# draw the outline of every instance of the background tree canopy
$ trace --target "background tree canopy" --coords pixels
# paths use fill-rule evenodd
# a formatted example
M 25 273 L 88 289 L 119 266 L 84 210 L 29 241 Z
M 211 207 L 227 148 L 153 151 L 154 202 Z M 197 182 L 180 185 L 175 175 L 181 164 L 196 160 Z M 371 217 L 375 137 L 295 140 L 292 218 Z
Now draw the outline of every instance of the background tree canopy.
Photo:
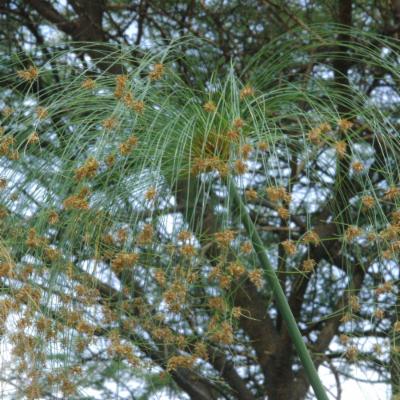
M 0 1 L 0 109 L 0 313 L 3 398 L 52 399 L 149 399 L 153 398 L 275 400 L 315 398 L 304 363 L 293 344 L 293 330 L 271 284 L 274 270 L 315 366 L 330 370 L 336 384 L 326 387 L 333 399 L 341 397 L 341 382 L 347 379 L 387 384 L 394 399 L 400 398 L 400 353 L 399 278 L 400 222 L 399 59 L 400 1 L 96 1 L 29 1 Z

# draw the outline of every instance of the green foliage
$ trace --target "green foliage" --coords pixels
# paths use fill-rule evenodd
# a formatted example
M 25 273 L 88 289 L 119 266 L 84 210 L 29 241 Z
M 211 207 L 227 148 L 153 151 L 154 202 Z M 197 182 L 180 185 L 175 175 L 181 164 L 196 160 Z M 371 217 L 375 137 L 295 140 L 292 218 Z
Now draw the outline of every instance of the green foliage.
M 290 398 L 283 386 L 305 398 L 309 387 L 301 364 L 291 349 L 280 312 L 273 301 L 256 256 L 226 186 L 226 177 L 233 180 L 282 286 L 317 367 L 331 359 L 343 364 L 348 372 L 350 361 L 388 376 L 388 359 L 397 339 L 396 288 L 400 245 L 398 99 L 382 103 L 365 92 L 366 83 L 358 79 L 357 66 L 380 68 L 382 78 L 388 81 L 387 96 L 392 96 L 389 85 L 399 81 L 398 43 L 372 34 L 331 26 L 329 30 L 314 25 L 310 31 L 295 31 L 296 43 L 283 35 L 261 50 L 238 77 L 234 65 L 224 67 L 227 75 L 203 82 L 190 56 L 181 56 L 181 41 L 135 59 L 131 49 L 103 47 L 104 55 L 86 62 L 67 51 L 56 54 L 40 68 L 14 56 L 15 74 L 4 78 L 9 89 L 5 92 L 0 147 L 2 187 L 0 194 L 0 275 L 3 288 L 0 306 L 6 343 L 13 345 L 8 381 L 19 383 L 18 395 L 30 398 L 51 396 L 82 398 L 93 386 L 110 396 L 107 386 L 113 379 L 120 386 L 139 380 L 145 383 L 142 398 L 147 398 L 172 383 L 190 395 L 199 390 L 204 398 Z M 275 374 L 279 366 L 272 360 L 288 354 L 284 385 Z M 338 62 L 352 62 L 354 73 L 349 83 L 343 80 Z M 382 345 L 382 354 L 359 341 L 368 330 L 374 345 Z M 192 78 L 191 85 L 177 72 L 178 57 Z M 237 375 L 230 375 L 220 366 L 230 364 Z M 115 76 L 106 71 L 116 67 L 125 73 Z M 338 42 L 336 35 L 348 35 L 348 42 Z

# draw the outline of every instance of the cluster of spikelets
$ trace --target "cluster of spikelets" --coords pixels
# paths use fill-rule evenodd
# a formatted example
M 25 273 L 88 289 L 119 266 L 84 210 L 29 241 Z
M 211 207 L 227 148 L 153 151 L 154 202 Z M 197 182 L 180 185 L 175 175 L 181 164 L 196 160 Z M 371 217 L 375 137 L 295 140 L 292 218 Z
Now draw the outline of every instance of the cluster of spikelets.
M 325 122 L 318 125 L 309 131 L 307 136 L 309 141 L 314 145 L 320 148 L 327 145 L 334 149 L 340 161 L 341 160 L 351 157 L 350 148 L 349 135 L 354 127 L 354 122 L 346 119 L 341 119 L 336 122 L 336 129 L 329 123 Z M 351 165 L 354 172 L 359 173 L 363 172 L 365 169 L 364 163 L 358 159 L 352 161 Z

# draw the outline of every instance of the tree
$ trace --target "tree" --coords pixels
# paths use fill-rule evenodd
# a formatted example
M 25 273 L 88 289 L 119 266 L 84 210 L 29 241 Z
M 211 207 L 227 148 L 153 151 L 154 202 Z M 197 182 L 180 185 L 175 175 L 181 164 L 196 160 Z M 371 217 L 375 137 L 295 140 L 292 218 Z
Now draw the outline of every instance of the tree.
M 155 45 L 153 51 L 101 43 L 102 38 L 76 37 L 97 42 L 51 52 L 38 48 L 9 55 L 2 68 L 16 71 L 2 78 L 3 96 L 1 227 L 2 315 L 5 343 L 11 343 L 13 362 L 3 378 L 16 387 L 16 395 L 31 398 L 96 398 L 89 391 L 97 388 L 100 398 L 150 397 L 152 393 L 169 388 L 194 399 L 225 398 L 252 399 L 305 399 L 310 384 L 293 348 L 289 330 L 267 282 L 269 273 L 260 256 L 255 229 L 277 274 L 316 366 L 325 365 L 338 377 L 352 375 L 352 364 L 367 371 L 375 370 L 398 391 L 397 300 L 399 225 L 397 99 L 384 100 L 396 92 L 398 77 L 398 43 L 381 36 L 332 25 L 293 31 L 274 40 L 243 64 L 225 62 L 213 77 L 209 74 L 216 62 L 202 68 L 193 47 L 205 48 L 206 60 L 215 59 L 215 47 L 199 39 L 178 40 L 169 47 Z

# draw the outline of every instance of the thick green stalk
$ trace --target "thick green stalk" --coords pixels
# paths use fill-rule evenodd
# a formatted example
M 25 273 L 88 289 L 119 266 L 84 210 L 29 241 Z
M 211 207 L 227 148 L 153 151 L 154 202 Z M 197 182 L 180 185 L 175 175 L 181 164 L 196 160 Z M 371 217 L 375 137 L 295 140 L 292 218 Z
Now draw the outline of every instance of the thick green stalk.
M 230 197 L 234 203 L 238 208 L 241 220 L 249 236 L 261 265 L 265 272 L 265 275 L 274 294 L 277 306 L 287 325 L 289 333 L 310 383 L 318 400 L 328 400 L 328 398 L 323 385 L 319 378 L 318 374 L 311 357 L 308 351 L 284 293 L 277 276 L 267 256 L 261 239 L 245 207 L 232 179 L 228 179 L 228 188 Z

